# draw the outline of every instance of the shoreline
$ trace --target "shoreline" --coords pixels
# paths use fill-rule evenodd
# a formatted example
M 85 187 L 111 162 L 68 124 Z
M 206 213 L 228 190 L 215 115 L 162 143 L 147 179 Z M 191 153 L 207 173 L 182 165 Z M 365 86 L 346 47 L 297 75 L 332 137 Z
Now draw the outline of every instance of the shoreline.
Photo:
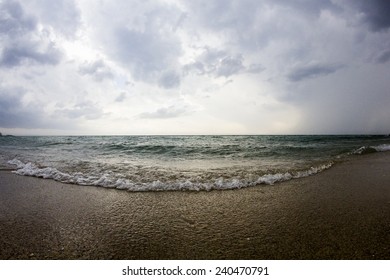
M 0 259 L 390 259 L 390 253 L 390 152 L 383 152 L 361 156 L 336 164 L 329 169 L 315 175 L 278 183 L 234 190 L 192 191 L 130 192 L 99 187 L 65 184 L 50 180 L 15 175 L 8 171 L 0 171 Z

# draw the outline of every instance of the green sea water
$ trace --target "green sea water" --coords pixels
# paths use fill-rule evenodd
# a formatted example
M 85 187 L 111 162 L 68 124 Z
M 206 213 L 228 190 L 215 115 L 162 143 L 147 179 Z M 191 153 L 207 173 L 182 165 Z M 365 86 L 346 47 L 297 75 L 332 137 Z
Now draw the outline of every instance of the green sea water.
M 91 185 L 137 191 L 192 190 L 233 189 L 265 184 L 272 185 L 278 182 L 313 175 L 326 169 L 341 161 L 367 153 L 386 151 L 390 150 L 390 137 L 381 135 L 259 135 L 237 136 L 209 136 L 34 136 L 16 137 L 12 136 L 0 137 L 0 167 L 13 169 L 16 174 L 56 180 L 62 182 L 83 185 Z

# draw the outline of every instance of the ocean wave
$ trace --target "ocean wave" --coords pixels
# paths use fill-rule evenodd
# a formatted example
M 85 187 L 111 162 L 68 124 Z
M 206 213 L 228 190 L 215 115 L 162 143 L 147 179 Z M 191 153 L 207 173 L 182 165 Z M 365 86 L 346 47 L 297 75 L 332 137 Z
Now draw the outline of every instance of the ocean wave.
M 179 179 L 168 181 L 161 181 L 155 178 L 147 182 L 134 182 L 125 178 L 119 178 L 113 173 L 109 172 L 99 176 L 86 174 L 79 172 L 71 174 L 59 171 L 58 169 L 50 167 L 40 167 L 35 164 L 30 162 L 24 163 L 17 159 L 14 159 L 7 162 L 16 166 L 16 170 L 12 172 L 19 175 L 37 177 L 47 179 L 52 179 L 59 182 L 82 185 L 98 186 L 103 187 L 121 189 L 129 191 L 177 191 L 181 190 L 196 191 L 224 190 L 245 188 L 263 184 L 272 185 L 276 183 L 309 176 L 316 174 L 331 167 L 334 163 L 329 163 L 310 168 L 306 170 L 294 171 L 281 173 L 265 174 L 251 180 L 247 179 L 233 178 L 226 178 L 222 177 L 200 181 L 196 178 Z
M 121 153 L 129 155 L 152 156 L 179 158 L 202 158 L 209 157 L 207 158 L 223 157 L 237 157 L 250 158 L 260 154 L 265 154 L 264 150 L 268 148 L 263 145 L 255 144 L 257 145 L 246 145 L 222 143 L 193 143 L 187 142 L 179 143 L 162 143 L 158 142 L 152 143 L 138 143 L 134 141 L 132 142 L 104 143 L 101 148 L 107 151 L 120 154 Z
M 381 152 L 390 151 L 390 144 L 380 144 L 382 145 L 374 146 L 363 146 L 353 151 L 352 154 L 357 155 L 369 154 L 370 153 Z
M 390 144 L 384 144 L 376 146 L 373 148 L 375 149 L 379 152 L 381 152 L 390 151 Z

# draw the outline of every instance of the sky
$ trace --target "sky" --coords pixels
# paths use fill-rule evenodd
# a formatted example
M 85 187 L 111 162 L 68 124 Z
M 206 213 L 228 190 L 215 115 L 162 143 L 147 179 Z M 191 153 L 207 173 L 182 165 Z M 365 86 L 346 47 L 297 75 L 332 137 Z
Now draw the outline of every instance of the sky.
M 199 0 L 195 1 L 167 0 L 28 0 L 0 0 L 0 130 L 3 134 L 26 135 L 119 135 L 176 134 L 390 134 L 390 10 L 390 0 Z

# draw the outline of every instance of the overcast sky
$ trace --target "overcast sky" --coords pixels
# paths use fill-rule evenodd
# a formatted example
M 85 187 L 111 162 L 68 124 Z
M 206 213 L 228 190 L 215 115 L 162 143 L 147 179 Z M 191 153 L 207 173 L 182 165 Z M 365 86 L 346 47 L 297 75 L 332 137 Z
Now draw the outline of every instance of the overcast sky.
M 289 134 L 390 133 L 390 0 L 191 0 L 155 0 L 151 1 L 95 0 L 0 0 L 0 131 L 4 134 L 154 134 Z

